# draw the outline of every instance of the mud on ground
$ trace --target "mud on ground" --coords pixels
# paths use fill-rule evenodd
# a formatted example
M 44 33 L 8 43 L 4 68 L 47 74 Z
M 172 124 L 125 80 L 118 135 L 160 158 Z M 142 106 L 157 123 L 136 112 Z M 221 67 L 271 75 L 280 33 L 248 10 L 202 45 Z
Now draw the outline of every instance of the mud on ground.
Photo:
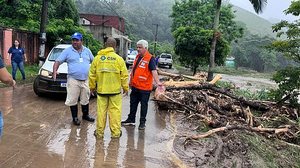
M 194 120 L 188 119 L 185 115 L 176 113 L 176 120 L 177 134 L 175 137 L 173 145 L 173 152 L 185 163 L 187 167 L 199 167 L 203 168 L 220 167 L 240 167 L 244 168 L 279 167 L 300 167 L 300 148 L 283 142 L 275 138 L 267 138 L 256 133 L 238 130 L 227 131 L 219 134 L 215 134 L 210 137 L 197 140 L 186 141 L 188 135 L 199 134 L 199 130 L 204 129 L 205 125 Z

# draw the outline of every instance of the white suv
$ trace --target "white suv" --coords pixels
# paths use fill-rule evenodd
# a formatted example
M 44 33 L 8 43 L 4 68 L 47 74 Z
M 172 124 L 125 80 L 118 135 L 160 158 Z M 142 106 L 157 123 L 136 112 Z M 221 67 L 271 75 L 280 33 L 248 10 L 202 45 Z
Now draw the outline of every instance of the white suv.
M 125 61 L 126 63 L 127 68 L 132 65 L 133 65 L 133 63 L 135 59 L 138 54 L 137 50 L 134 50 L 130 52 L 131 51 L 129 51 Z
M 172 68 L 172 64 L 173 60 L 172 61 L 172 56 L 171 54 L 163 53 L 159 55 L 158 60 L 158 66 L 167 66 L 171 69 Z

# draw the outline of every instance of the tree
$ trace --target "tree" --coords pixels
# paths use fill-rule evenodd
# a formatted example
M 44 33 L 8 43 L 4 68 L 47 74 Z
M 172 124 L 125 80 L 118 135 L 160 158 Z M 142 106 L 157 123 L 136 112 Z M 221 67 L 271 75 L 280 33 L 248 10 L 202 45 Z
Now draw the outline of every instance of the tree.
M 101 44 L 93 38 L 91 34 L 87 33 L 83 28 L 78 25 L 79 15 L 77 9 L 73 0 L 68 0 L 64 1 L 58 0 L 51 0 L 50 3 L 48 15 L 49 15 L 48 20 L 46 31 L 47 35 L 47 45 L 51 47 L 63 41 L 66 42 L 70 41 L 71 39 L 70 35 L 77 31 L 83 33 L 85 43 L 93 52 L 95 55 L 100 48 Z M 5 0 L 0 0 L 0 26 L 10 27 L 25 30 L 31 31 L 37 33 L 39 32 L 40 22 L 41 9 L 42 5 L 42 0 L 23 0 L 8 2 Z M 13 16 L 11 11 L 14 11 Z
M 235 59 L 236 67 L 236 68 L 241 67 L 245 67 L 253 69 L 259 72 L 263 72 L 268 71 L 275 70 L 276 67 L 279 66 L 277 62 L 277 52 L 272 51 L 268 51 L 267 46 L 271 44 L 271 43 L 274 39 L 270 37 L 266 36 L 265 37 L 261 37 L 257 35 L 250 34 L 250 32 L 246 31 L 245 36 L 233 44 L 231 55 L 233 55 Z
M 200 27 L 204 29 L 211 30 L 213 27 L 214 13 L 215 5 L 214 1 L 210 0 L 186 0 L 180 2 L 176 1 L 172 8 L 172 13 L 170 17 L 172 18 L 172 33 L 178 28 L 184 26 L 191 26 Z M 221 12 L 220 31 L 221 35 L 229 42 L 231 42 L 237 38 L 242 37 L 243 33 L 243 28 L 237 24 L 234 20 L 235 16 L 232 9 L 232 6 L 228 4 L 229 5 L 225 5 L 221 8 Z
M 51 5 L 50 7 L 49 18 L 63 19 L 61 20 L 67 19 L 65 18 L 72 19 L 74 22 L 74 24 L 78 25 L 79 15 L 78 11 L 74 2 L 72 1 L 74 0 L 51 0 Z
M 217 3 L 215 12 L 215 16 L 213 29 L 214 33 L 213 34 L 213 38 L 211 43 L 210 56 L 210 60 L 208 74 L 208 79 L 209 81 L 212 80 L 213 76 L 213 71 L 212 71 L 215 66 L 215 55 L 216 43 L 219 33 L 219 21 L 221 8 L 222 2 L 222 0 L 217 0 L 216 3 Z M 260 13 L 267 2 L 267 0 L 249 0 L 252 4 L 256 13 Z
M 12 1 L 0 0 L 0 7 L 1 5 L 0 12 L 0 26 L 10 27 L 37 32 L 39 31 L 40 12 L 41 6 L 41 0 L 37 0 L 37 2 L 30 1 L 26 0 Z
M 285 56 L 299 63 L 300 63 L 300 53 L 299 49 L 300 43 L 300 19 L 299 19 L 291 23 L 287 21 L 282 21 L 273 26 L 273 31 L 277 32 L 277 36 L 281 38 L 284 34 L 286 37 L 285 39 L 279 40 L 274 41 L 272 45 L 274 50 L 284 53 Z M 293 1 L 289 8 L 284 12 L 287 14 L 292 14 L 296 16 L 299 16 L 300 10 L 300 2 L 299 0 L 297 1 Z
M 289 96 L 290 98 L 288 99 L 291 105 L 299 107 L 298 98 L 300 87 L 300 69 L 299 65 L 300 61 L 300 48 L 299 50 L 300 42 L 300 19 L 290 23 L 287 21 L 282 21 L 273 26 L 273 31 L 278 32 L 277 36 L 280 37 L 285 34 L 286 38 L 285 39 L 279 40 L 273 42 L 271 48 L 276 51 L 281 52 L 288 58 L 298 63 L 299 64 L 293 64 L 297 66 L 291 66 L 281 70 L 277 71 L 275 75 L 274 74 L 273 79 L 278 85 L 278 89 L 273 91 L 272 94 L 275 100 L 280 100 L 284 97 Z M 292 14 L 296 16 L 300 16 L 300 0 L 292 1 L 290 7 L 284 12 L 287 14 Z
M 172 30 L 174 35 L 179 34 L 175 32 L 183 27 L 188 28 L 185 30 L 190 30 L 189 28 L 193 27 L 197 27 L 199 31 L 203 29 L 206 30 L 212 30 L 213 26 L 214 14 L 213 12 L 216 4 L 213 0 L 184 0 L 186 1 L 177 2 L 173 5 L 171 17 L 173 18 Z M 224 5 L 220 11 L 222 13 L 221 16 L 220 31 L 218 34 L 218 39 L 221 39 L 221 41 L 226 41 L 226 43 L 229 43 L 237 38 L 242 36 L 243 32 L 242 26 L 240 28 L 234 20 L 234 14 L 232 11 L 232 5 Z M 195 60 L 187 63 L 184 59 L 186 55 L 180 54 L 180 58 L 183 57 L 183 59 L 179 59 L 186 65 L 189 63 L 193 67 L 193 71 L 195 71 L 195 68 L 199 66 L 194 64 L 201 63 L 203 66 L 206 62 L 208 65 L 209 54 L 206 49 L 204 53 L 202 50 L 202 55 L 196 55 L 201 57 L 206 56 L 206 59 L 203 58 L 204 61 Z M 178 48 L 179 46 L 186 47 L 185 45 L 176 45 L 176 43 L 183 39 L 179 36 L 174 36 L 175 38 L 175 50 L 179 51 L 181 50 L 185 50 L 185 48 Z M 223 64 L 227 55 L 227 52 L 219 52 L 226 55 L 216 57 L 219 65 Z M 188 36 L 186 33 L 185 39 L 186 38 L 192 41 L 197 40 L 193 35 Z M 200 44 L 202 45 L 196 47 L 200 48 L 204 46 L 207 49 L 207 45 Z M 225 45 L 215 49 L 218 50 L 222 50 L 222 47 L 227 46 Z M 196 56 L 192 53 L 189 54 L 187 49 L 187 54 Z M 212 38 L 206 38 L 204 39 L 208 39 L 212 40 Z M 202 41 L 202 38 L 198 39 Z M 180 39 L 176 38 L 180 37 Z M 203 42 L 206 43 L 207 41 Z
M 212 39 L 212 35 L 213 31 L 211 30 L 207 30 L 197 27 L 181 27 L 174 31 L 175 43 L 175 53 L 180 55 L 179 60 L 182 63 L 187 66 L 191 66 L 192 70 L 194 75 L 199 65 L 207 65 L 209 57 L 208 57 L 210 49 L 210 42 Z M 219 65 L 223 64 L 229 51 L 229 43 L 222 37 L 221 37 L 217 39 L 218 47 L 216 51 L 217 62 Z

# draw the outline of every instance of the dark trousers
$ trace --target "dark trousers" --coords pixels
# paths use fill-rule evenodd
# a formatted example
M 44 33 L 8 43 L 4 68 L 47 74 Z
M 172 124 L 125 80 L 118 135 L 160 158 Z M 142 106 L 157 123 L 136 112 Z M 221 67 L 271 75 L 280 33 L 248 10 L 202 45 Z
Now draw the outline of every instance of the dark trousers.
M 150 95 L 150 91 L 144 91 L 134 88 L 133 87 L 130 96 L 130 114 L 128 115 L 128 119 L 134 122 L 135 122 L 136 115 L 137 109 L 139 102 L 141 103 L 140 123 L 144 123 L 146 122 L 146 118 L 148 107 L 148 103 Z

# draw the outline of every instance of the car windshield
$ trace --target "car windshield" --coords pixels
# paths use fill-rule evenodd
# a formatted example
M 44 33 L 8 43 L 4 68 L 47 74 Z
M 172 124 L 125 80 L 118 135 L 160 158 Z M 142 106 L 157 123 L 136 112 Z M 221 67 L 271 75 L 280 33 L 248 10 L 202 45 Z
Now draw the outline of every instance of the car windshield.
M 60 54 L 61 54 L 64 49 L 65 48 L 54 48 L 51 53 L 48 59 L 50 60 L 48 61 L 55 61 L 56 59 L 57 58 L 58 58 Z
M 137 55 L 139 53 L 135 50 L 131 51 L 130 55 Z
M 170 55 L 161 55 L 161 58 L 165 58 L 172 59 L 172 56 Z

